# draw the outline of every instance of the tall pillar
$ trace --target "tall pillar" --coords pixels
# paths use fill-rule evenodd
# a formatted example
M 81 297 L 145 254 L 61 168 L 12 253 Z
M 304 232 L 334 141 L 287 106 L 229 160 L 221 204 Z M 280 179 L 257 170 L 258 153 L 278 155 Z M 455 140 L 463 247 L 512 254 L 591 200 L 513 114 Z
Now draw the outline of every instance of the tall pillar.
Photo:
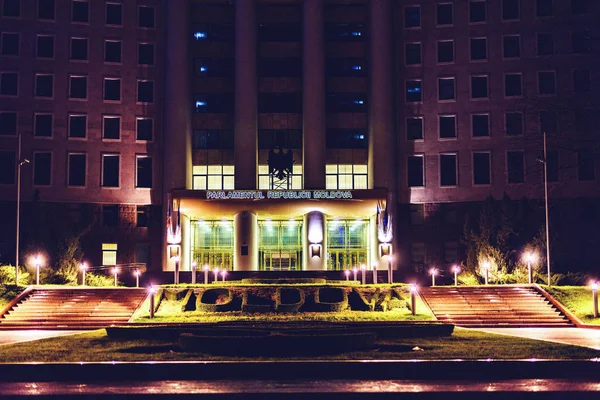
M 235 189 L 253 190 L 257 188 L 257 165 L 258 161 L 257 154 L 257 73 L 257 29 L 255 0 L 237 0 L 235 4 L 235 61 L 234 126 L 234 143 Z
M 234 217 L 234 250 L 233 267 L 235 271 L 258 271 L 258 224 L 257 215 L 247 211 L 238 212 Z
M 182 252 L 181 256 L 180 271 L 191 271 L 191 264 L 192 260 L 191 249 L 191 220 L 187 215 L 181 214 L 181 231 L 182 235 L 181 252 Z
M 325 68 L 324 12 L 323 0 L 304 0 L 303 36 L 303 169 L 304 189 L 325 189 L 326 141 Z
M 318 211 L 314 211 L 304 215 L 303 220 L 303 270 L 327 270 L 326 257 L 327 252 L 326 239 L 326 215 Z M 318 250 L 320 254 L 317 256 L 313 255 L 312 246 L 315 246 L 315 250 Z

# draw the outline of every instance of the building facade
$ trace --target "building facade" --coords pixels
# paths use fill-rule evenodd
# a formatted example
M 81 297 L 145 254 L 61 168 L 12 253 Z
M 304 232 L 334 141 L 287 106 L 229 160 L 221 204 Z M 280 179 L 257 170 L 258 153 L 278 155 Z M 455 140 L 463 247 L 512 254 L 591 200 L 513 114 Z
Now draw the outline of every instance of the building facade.
M 21 166 L 25 232 L 33 230 L 43 207 L 64 210 L 69 216 L 87 209 L 96 221 L 82 241 L 86 255 L 94 265 L 145 262 L 155 271 L 190 270 L 194 264 L 236 270 L 336 270 L 364 266 L 412 271 L 455 263 L 463 259 L 461 239 L 465 215 L 489 196 L 529 200 L 543 219 L 544 180 L 543 167 L 546 163 L 554 226 L 559 230 L 577 218 L 582 226 L 565 240 L 583 262 L 600 218 L 596 203 L 600 195 L 597 166 L 599 140 L 593 125 L 598 83 L 598 30 L 594 20 L 599 6 L 587 0 L 343 0 L 180 0 L 160 1 L 2 0 L 0 83 L 0 199 L 7 203 L 1 255 L 8 262 L 14 245 L 11 216 L 17 194 L 18 142 L 21 137 L 21 157 L 32 162 Z M 180 246 L 179 254 L 167 250 L 170 244 Z M 549 138 L 544 158 L 543 133 Z

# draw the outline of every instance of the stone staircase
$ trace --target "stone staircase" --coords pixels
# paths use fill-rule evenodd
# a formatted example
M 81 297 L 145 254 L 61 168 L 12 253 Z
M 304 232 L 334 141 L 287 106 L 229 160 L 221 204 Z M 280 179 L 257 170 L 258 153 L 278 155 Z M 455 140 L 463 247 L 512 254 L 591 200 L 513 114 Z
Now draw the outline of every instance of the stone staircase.
M 116 288 L 36 288 L 31 291 L 18 303 L 0 317 L 0 329 L 96 329 L 114 325 L 126 324 L 134 312 L 146 296 L 146 291 L 142 289 Z
M 570 320 L 554 306 L 533 286 L 517 286 L 504 285 L 500 286 L 485 286 L 431 287 L 420 289 L 420 295 L 429 306 L 438 320 L 464 327 L 570 327 L 574 326 Z

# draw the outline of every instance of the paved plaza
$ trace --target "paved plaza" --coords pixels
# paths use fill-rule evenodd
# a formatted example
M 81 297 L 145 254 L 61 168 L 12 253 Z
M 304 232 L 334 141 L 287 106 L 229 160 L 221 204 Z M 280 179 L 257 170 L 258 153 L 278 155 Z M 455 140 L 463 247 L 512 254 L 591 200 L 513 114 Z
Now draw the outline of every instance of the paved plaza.
M 526 338 L 546 341 L 574 345 L 589 347 L 600 351 L 600 329 L 576 328 L 572 328 L 479 328 L 480 331 Z

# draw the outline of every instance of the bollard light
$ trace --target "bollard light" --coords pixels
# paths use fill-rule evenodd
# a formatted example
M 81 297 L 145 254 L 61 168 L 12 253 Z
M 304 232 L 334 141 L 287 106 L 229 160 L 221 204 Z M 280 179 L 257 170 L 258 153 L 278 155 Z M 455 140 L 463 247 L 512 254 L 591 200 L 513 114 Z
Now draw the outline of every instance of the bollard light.
M 42 263 L 42 258 L 40 255 L 36 255 L 34 259 L 34 261 L 36 269 L 36 285 L 40 285 L 39 280 L 40 280 L 39 275 L 40 267 Z
M 532 275 L 532 263 L 536 262 L 537 258 L 537 254 L 533 252 L 527 252 L 524 254 L 524 258 L 527 263 L 528 269 L 528 281 L 531 285 L 533 280 Z
M 136 269 L 134 272 L 134 274 L 136 278 L 136 288 L 139 288 L 139 280 L 141 273 L 139 269 Z
M 208 264 L 205 264 L 203 270 L 204 268 L 204 283 L 205 285 L 208 284 L 208 276 L 210 268 Z
M 366 265 L 362 264 L 361 267 L 361 273 L 362 281 L 362 285 L 365 285 L 366 283 Z
M 411 307 L 413 317 L 415 314 L 416 316 L 416 302 L 417 288 L 416 284 L 411 284 L 410 288 L 411 302 Z
M 349 271 L 351 270 L 344 270 L 344 274 L 346 278 L 346 281 L 349 281 L 349 277 L 351 272 Z
M 196 278 L 197 266 L 197 262 L 195 261 L 193 261 L 191 265 L 192 273 L 192 284 L 196 284 Z
M 454 274 L 454 285 L 457 286 L 457 278 L 458 274 L 460 271 L 460 267 L 456 265 L 454 266 L 453 266 L 452 270 Z
M 373 274 L 373 284 L 377 284 L 377 264 L 373 264 L 372 268 Z
M 227 271 L 226 270 L 222 270 L 224 271 L 221 271 L 222 282 L 225 282 L 225 279 L 227 275 Z
M 594 318 L 598 318 L 599 314 L 598 305 L 598 284 L 595 280 L 591 285 L 592 292 L 593 308 L 593 312 Z
M 85 262 L 82 262 L 80 265 L 80 269 L 82 272 L 82 286 L 85 286 L 86 278 L 86 274 L 87 266 Z
M 118 273 L 118 267 L 117 269 L 116 267 L 112 269 L 112 271 L 114 275 L 114 286 L 117 287 L 118 281 L 117 283 Z
M 213 271 L 214 275 L 214 279 L 213 283 L 214 283 L 218 282 L 219 268 L 215 268 Z
M 148 292 L 150 296 L 150 306 L 149 308 L 150 318 L 154 318 L 154 311 L 155 307 L 154 303 L 155 303 L 154 296 L 156 292 L 156 288 L 154 286 L 150 286 L 150 287 L 148 290 Z
M 393 276 L 392 265 L 393 257 L 391 254 L 387 256 L 388 264 L 388 283 L 391 284 L 393 283 Z
M 353 271 L 353 280 L 355 281 L 357 280 L 358 268 L 354 267 L 352 271 Z
M 484 274 L 485 281 L 485 285 L 488 285 L 489 279 L 489 270 L 491 266 L 490 262 L 488 261 L 484 261 L 482 265 L 485 271 L 485 276 Z
M 430 274 L 432 278 L 432 287 L 435 287 L 435 277 L 437 273 L 438 272 L 436 268 L 431 268 L 430 270 Z

